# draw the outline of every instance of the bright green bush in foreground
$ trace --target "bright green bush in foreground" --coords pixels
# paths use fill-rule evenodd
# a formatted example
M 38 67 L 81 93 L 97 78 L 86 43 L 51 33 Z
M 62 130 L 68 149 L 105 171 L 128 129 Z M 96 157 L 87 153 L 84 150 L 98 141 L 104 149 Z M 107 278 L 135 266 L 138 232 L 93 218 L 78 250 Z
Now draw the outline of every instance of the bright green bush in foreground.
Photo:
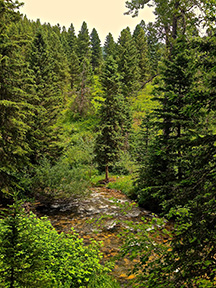
M 33 213 L 26 214 L 18 205 L 13 205 L 7 215 L 0 220 L 0 287 L 41 287 L 48 288 L 87 287 L 92 277 L 99 276 L 105 274 L 109 269 L 104 267 L 99 263 L 101 256 L 96 243 L 92 243 L 90 247 L 85 247 L 82 240 L 75 233 L 69 234 L 58 234 L 49 221 L 45 218 L 38 219 Z

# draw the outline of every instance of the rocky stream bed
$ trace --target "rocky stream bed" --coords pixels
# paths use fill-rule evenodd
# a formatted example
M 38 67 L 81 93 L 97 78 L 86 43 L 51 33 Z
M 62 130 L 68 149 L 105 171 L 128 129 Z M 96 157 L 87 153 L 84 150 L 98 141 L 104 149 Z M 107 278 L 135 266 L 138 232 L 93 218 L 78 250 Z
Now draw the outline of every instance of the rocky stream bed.
M 150 216 L 150 213 L 138 207 L 120 191 L 103 187 L 93 187 L 89 196 L 83 199 L 62 204 L 57 202 L 48 208 L 44 207 L 40 207 L 36 213 L 40 216 L 47 216 L 57 231 L 62 232 L 70 233 L 72 227 L 84 239 L 84 243 L 88 244 L 91 239 L 102 242 L 101 252 L 103 253 L 103 261 L 113 259 L 118 253 L 122 243 L 122 239 L 118 235 L 121 229 L 126 227 L 125 220 L 134 222 L 141 221 L 141 218 L 145 216 Z M 138 260 L 131 261 L 126 257 L 116 260 L 112 275 L 120 282 L 122 287 L 128 287 L 130 280 L 136 276 L 134 275 L 128 275 L 128 270 L 132 269 Z

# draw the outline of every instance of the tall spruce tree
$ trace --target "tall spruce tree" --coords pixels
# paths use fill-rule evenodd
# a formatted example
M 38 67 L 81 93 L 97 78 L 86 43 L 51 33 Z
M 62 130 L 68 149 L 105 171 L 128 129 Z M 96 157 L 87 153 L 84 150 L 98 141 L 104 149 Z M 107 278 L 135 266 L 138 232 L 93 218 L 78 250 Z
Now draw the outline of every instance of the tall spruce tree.
M 88 29 L 87 24 L 85 21 L 82 24 L 81 29 L 78 34 L 77 41 L 77 43 L 76 52 L 79 59 L 80 63 L 82 62 L 84 58 L 89 58 L 89 60 L 91 55 L 90 46 L 90 38 Z
M 87 115 L 90 107 L 91 107 L 91 85 L 93 82 L 93 73 L 91 64 L 89 58 L 84 58 L 80 66 L 79 82 L 77 86 L 77 95 L 74 102 L 73 107 L 74 111 L 78 114 L 78 117 L 83 117 Z
M 211 100 L 215 101 L 215 60 L 215 35 L 209 39 L 199 39 L 194 46 L 190 44 L 191 26 L 200 24 L 200 19 L 204 19 L 206 24 L 212 17 L 216 7 L 214 1 L 203 1 L 190 3 L 186 1 L 155 1 L 156 9 L 156 14 L 161 22 L 160 28 L 165 34 L 168 56 L 160 72 L 162 81 L 159 85 L 158 93 L 162 106 L 157 115 L 160 122 L 159 126 L 162 132 L 152 144 L 147 156 L 145 166 L 140 174 L 140 197 L 147 202 L 151 210 L 151 203 L 157 200 L 156 206 L 162 204 L 162 210 L 166 217 L 175 217 L 175 229 L 169 244 L 170 249 L 165 249 L 163 253 L 150 265 L 145 266 L 149 260 L 148 255 L 143 262 L 144 266 L 142 280 L 146 287 L 215 287 L 215 276 L 214 272 L 216 268 L 214 243 L 216 236 L 214 227 L 216 220 L 214 211 L 216 207 L 215 196 L 215 158 L 216 152 L 215 143 L 216 139 L 214 125 L 215 106 Z M 134 1 L 128 3 L 132 10 L 143 7 L 148 1 Z M 170 13 L 166 19 L 163 9 L 168 3 L 172 4 L 165 11 Z M 198 18 L 196 8 L 201 8 L 202 12 Z M 203 48 L 200 56 L 199 46 Z
M 67 37 L 68 44 L 69 48 L 69 55 L 75 51 L 76 51 L 77 39 L 75 32 L 75 29 L 72 23 L 71 24 L 68 30 Z
M 101 81 L 103 88 L 105 96 L 105 101 L 101 107 L 100 116 L 99 132 L 96 141 L 95 151 L 96 155 L 96 161 L 101 169 L 105 169 L 105 181 L 109 183 L 109 169 L 119 158 L 120 152 L 124 145 L 124 137 L 128 127 L 128 118 L 127 109 L 123 95 L 121 93 L 120 75 L 118 73 L 118 67 L 115 61 L 111 55 L 106 59 L 104 70 L 101 77 Z
M 117 45 L 114 40 L 113 36 L 110 32 L 106 37 L 104 45 L 104 54 L 105 52 L 104 56 L 105 60 L 108 56 L 113 56 L 114 60 L 116 58 L 117 50 L 116 52 L 117 48 Z
M 79 64 L 79 59 L 75 51 L 74 51 L 70 54 L 69 61 L 70 77 L 70 83 L 71 89 L 74 89 L 80 82 L 80 70 L 81 68 Z
M 10 26 L 19 20 L 20 16 L 18 12 L 16 12 L 20 5 L 17 1 L 0 1 L 0 86 L 0 160 L 0 198 L 3 194 L 8 195 L 11 191 L 18 188 L 18 180 L 19 174 L 28 163 L 30 150 L 29 144 L 26 135 L 30 128 L 30 116 L 32 112 L 32 107 L 29 102 L 32 96 L 32 80 L 23 56 L 22 46 L 22 42 L 18 34 L 10 35 Z
M 101 69 L 102 62 L 103 56 L 102 58 L 102 53 L 101 42 L 97 32 L 95 28 L 93 28 L 93 29 L 90 36 L 91 46 L 91 62 L 93 70 L 95 74 L 99 74 Z
M 149 75 L 150 65 L 148 56 L 149 54 L 147 40 L 147 38 L 143 29 L 140 25 L 137 25 L 134 31 L 133 35 L 133 39 L 134 39 L 138 54 L 139 67 L 140 79 L 141 82 L 145 82 L 149 77 Z
M 162 52 L 164 44 L 160 42 L 159 36 L 157 30 L 155 26 L 151 21 L 147 26 L 147 31 L 146 33 L 147 37 L 148 49 L 150 64 L 151 62 L 150 69 L 150 75 L 153 77 L 158 74 L 158 64 L 160 60 L 161 58 L 162 60 Z
M 35 105 L 36 109 L 33 126 L 28 136 L 31 141 L 31 147 L 32 151 L 31 159 L 33 163 L 37 163 L 44 155 L 53 156 L 57 148 L 56 143 L 56 137 L 53 132 L 52 126 L 55 122 L 62 104 L 63 97 L 62 96 L 61 85 L 58 78 L 59 76 L 54 69 L 59 69 L 58 66 L 49 49 L 47 38 L 45 33 L 42 29 L 37 32 L 33 40 L 29 58 L 30 67 L 34 74 L 35 89 L 37 97 L 33 104 Z
M 195 96 L 192 97 L 196 77 L 194 51 L 189 51 L 186 47 L 185 39 L 178 41 L 173 48 L 172 56 L 172 60 L 166 60 L 161 71 L 161 81 L 157 92 L 159 97 L 155 98 L 161 103 L 161 108 L 156 110 L 156 116 L 158 120 L 158 129 L 163 130 L 162 134 L 158 135 L 149 148 L 147 162 L 144 169 L 141 168 L 138 188 L 140 200 L 147 206 L 152 205 L 151 209 L 155 207 L 158 211 L 162 209 L 161 204 L 168 205 L 166 212 L 170 209 L 169 201 L 174 198 L 174 185 L 181 181 L 187 171 L 185 164 L 183 155 L 185 150 L 183 146 L 187 146 L 190 132 L 196 125 L 197 117 L 191 118 L 188 110 L 192 102 L 195 104 Z
M 135 93 L 139 86 L 139 68 L 138 53 L 133 39 L 129 28 L 127 28 L 122 30 L 118 41 L 118 58 L 117 58 L 119 73 L 121 74 L 122 78 L 122 85 L 123 93 L 125 97 L 129 97 Z

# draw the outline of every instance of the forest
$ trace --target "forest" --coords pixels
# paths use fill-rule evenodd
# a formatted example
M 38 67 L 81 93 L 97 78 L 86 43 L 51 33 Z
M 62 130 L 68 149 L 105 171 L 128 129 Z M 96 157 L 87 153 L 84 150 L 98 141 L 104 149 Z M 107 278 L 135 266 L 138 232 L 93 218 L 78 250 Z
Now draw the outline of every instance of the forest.
M 154 8 L 155 22 L 145 23 L 145 18 L 132 32 L 128 26 L 121 31 L 118 40 L 114 41 L 113 35 L 109 32 L 103 45 L 96 29 L 89 31 L 87 22 L 83 21 L 80 31 L 75 31 L 73 24 L 68 28 L 30 20 L 19 12 L 22 3 L 16 0 L 0 0 L 0 216 L 0 287 L 9 288 L 21 287 L 58 288 L 76 287 L 99 288 L 138 287 L 153 288 L 216 287 L 216 40 L 216 0 L 134 0 L 126 1 L 127 14 L 136 17 L 148 4 Z M 53 207 L 58 203 L 79 203 L 91 197 L 93 187 L 101 187 L 107 191 L 124 194 L 135 205 L 150 212 L 148 217 L 144 217 L 138 222 L 125 222 L 125 229 L 119 232 L 122 243 L 117 257 L 106 262 L 99 241 L 93 240 L 87 245 L 73 226 L 70 232 L 58 231 L 46 217 L 37 213 L 37 207 Z M 127 277 L 128 281 L 121 283 L 112 275 L 116 260 L 126 256 L 135 264 L 130 268 Z M 130 214 L 130 207 L 124 206 L 124 214 Z M 91 219 L 102 224 L 104 215 L 97 219 Z

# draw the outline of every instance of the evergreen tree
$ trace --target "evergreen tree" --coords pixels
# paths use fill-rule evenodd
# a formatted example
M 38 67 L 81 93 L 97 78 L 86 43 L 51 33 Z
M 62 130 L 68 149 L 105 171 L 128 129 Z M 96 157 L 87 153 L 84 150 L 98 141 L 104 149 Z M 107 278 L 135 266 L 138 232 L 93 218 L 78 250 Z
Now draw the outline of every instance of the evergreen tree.
M 73 108 L 76 113 L 78 113 L 78 116 L 85 116 L 88 112 L 91 105 L 91 85 L 93 82 L 93 73 L 91 64 L 89 58 L 84 58 L 81 64 L 80 69 L 79 82 L 77 88 L 77 95 L 74 102 Z
M 89 58 L 90 60 L 90 38 L 89 33 L 86 22 L 83 22 L 77 38 L 77 48 L 76 52 L 79 59 L 80 63 L 82 62 L 84 58 Z
M 62 93 L 59 80 L 55 70 L 61 69 L 57 67 L 62 63 L 56 63 L 49 49 L 47 40 L 44 32 L 42 30 L 37 32 L 33 41 L 29 57 L 30 68 L 31 68 L 34 74 L 35 88 L 37 97 L 33 104 L 36 106 L 36 113 L 31 131 L 28 136 L 31 141 L 31 147 L 33 151 L 31 157 L 32 163 L 37 163 L 40 158 L 45 155 L 50 156 L 53 154 L 56 149 L 56 136 L 54 136 L 52 126 L 55 122 L 62 104 Z
M 97 32 L 95 28 L 93 28 L 93 29 L 90 36 L 91 42 L 91 62 L 93 69 L 93 70 L 97 75 L 100 71 L 100 70 L 102 63 L 102 55 L 101 42 Z
M 138 53 L 130 32 L 129 28 L 125 28 L 127 29 L 122 30 L 118 42 L 118 61 L 119 73 L 121 74 L 122 78 L 122 87 L 124 96 L 127 97 L 131 96 L 138 89 L 139 85 L 139 68 Z
M 155 1 L 158 17 L 161 21 L 161 30 L 165 31 L 168 56 L 160 72 L 162 81 L 157 89 L 161 104 L 161 109 L 157 110 L 158 119 L 160 123 L 159 127 L 162 132 L 152 144 L 147 155 L 145 166 L 141 172 L 138 184 L 140 187 L 139 192 L 144 204 L 150 205 L 156 201 L 156 207 L 162 205 L 161 211 L 168 217 L 175 217 L 175 229 L 168 247 L 164 247 L 161 255 L 149 265 L 145 265 L 149 260 L 148 255 L 142 263 L 145 267 L 142 279 L 146 287 L 215 287 L 215 276 L 214 272 L 216 268 L 214 242 L 216 237 L 214 227 L 216 219 L 214 211 L 216 207 L 215 196 L 216 191 L 215 186 L 215 158 L 216 152 L 215 143 L 216 139 L 214 125 L 215 109 L 215 35 L 209 39 L 200 39 L 192 45 L 189 41 L 191 33 L 191 26 L 199 23 L 196 10 L 198 2 L 193 2 L 190 7 L 187 1 L 174 1 L 168 10 L 169 14 L 166 20 L 162 8 L 168 4 L 163 1 Z M 213 13 L 208 11 L 215 11 L 215 1 L 202 1 L 202 12 L 199 19 L 212 19 Z M 139 1 L 134 0 L 130 3 L 132 10 L 142 6 L 149 1 L 140 1 L 138 6 L 133 5 Z M 197 49 L 202 47 L 201 54 Z
M 195 61 L 192 50 L 190 53 L 186 48 L 185 40 L 179 40 L 173 49 L 172 60 L 165 60 L 165 64 L 161 73 L 161 82 L 157 91 L 158 95 L 164 95 L 157 98 L 161 103 L 161 108 L 156 110 L 156 115 L 158 119 L 158 124 L 163 133 L 156 138 L 149 150 L 149 155 L 145 164 L 145 169 L 141 169 L 139 181 L 139 196 L 141 201 L 147 205 L 162 204 L 170 206 L 169 201 L 175 197 L 174 192 L 175 190 L 173 185 L 175 185 L 184 178 L 184 174 L 187 173 L 186 164 L 183 154 L 188 145 L 188 141 L 190 132 L 196 125 L 197 118 L 191 119 L 191 114 L 188 115 L 188 108 L 195 99 L 191 97 L 194 89 L 195 74 Z M 157 210 L 162 210 L 158 206 Z M 166 211 L 168 211 L 166 206 Z
M 60 35 L 60 39 L 62 46 L 64 50 L 64 52 L 67 56 L 69 59 L 69 54 L 70 54 L 69 50 L 70 50 L 68 41 L 67 36 L 68 38 L 68 32 L 67 32 L 65 27 L 64 26 Z
M 117 46 L 111 33 L 109 33 L 106 37 L 104 46 L 104 50 L 105 56 L 104 54 L 105 59 L 109 56 L 113 56 L 114 60 L 116 57 L 117 52 L 116 54 L 116 52 Z
M 109 183 L 109 168 L 118 160 L 120 151 L 123 147 L 124 143 L 124 137 L 128 127 L 128 118 L 126 106 L 124 98 L 121 93 L 120 86 L 120 76 L 117 71 L 118 67 L 115 61 L 112 56 L 109 56 L 106 61 L 103 73 L 101 79 L 101 81 L 105 95 L 105 101 L 101 108 L 100 115 L 99 133 L 96 139 L 95 154 L 96 152 L 96 161 L 101 169 L 103 168 L 106 173 L 105 181 Z
M 12 24 L 20 19 L 19 13 L 15 11 L 19 8 L 20 4 L 16 1 L 0 1 L 0 53 L 0 136 L 0 197 L 2 197 L 2 192 L 8 196 L 12 189 L 20 188 L 18 185 L 18 175 L 27 164 L 28 164 L 30 148 L 26 135 L 30 128 L 30 116 L 32 113 L 32 107 L 29 103 L 32 96 L 32 80 L 23 56 L 22 46 L 22 42 L 18 34 L 10 35 L 10 28 Z
M 156 29 L 155 25 L 151 22 L 147 24 L 147 38 L 148 46 L 149 60 L 151 64 L 150 69 L 151 76 L 154 76 L 158 74 L 158 63 L 160 60 L 162 56 L 162 51 L 163 44 L 158 40 L 159 36 Z
M 70 78 L 70 83 L 71 89 L 72 89 L 80 83 L 80 69 L 79 60 L 77 55 L 75 51 L 73 51 L 70 56 L 69 59 Z
M 53 85 L 55 85 L 55 93 L 63 94 L 68 91 L 67 90 L 68 83 L 69 77 L 69 66 L 67 57 L 65 53 L 61 42 L 58 35 L 54 32 L 51 30 L 50 32 L 49 30 L 47 41 L 48 39 L 48 47 L 50 56 L 52 60 L 53 69 L 54 75 L 55 73 L 55 78 L 53 82 Z
M 69 48 L 69 55 L 75 51 L 76 51 L 77 39 L 75 32 L 75 30 L 73 24 L 71 24 L 68 30 L 67 37 L 68 44 Z
M 148 49 L 147 38 L 143 29 L 140 25 L 137 25 L 134 31 L 133 36 L 137 50 L 138 54 L 139 65 L 140 81 L 144 82 L 148 79 L 149 75 L 150 66 L 149 64 L 148 53 L 149 55 Z

